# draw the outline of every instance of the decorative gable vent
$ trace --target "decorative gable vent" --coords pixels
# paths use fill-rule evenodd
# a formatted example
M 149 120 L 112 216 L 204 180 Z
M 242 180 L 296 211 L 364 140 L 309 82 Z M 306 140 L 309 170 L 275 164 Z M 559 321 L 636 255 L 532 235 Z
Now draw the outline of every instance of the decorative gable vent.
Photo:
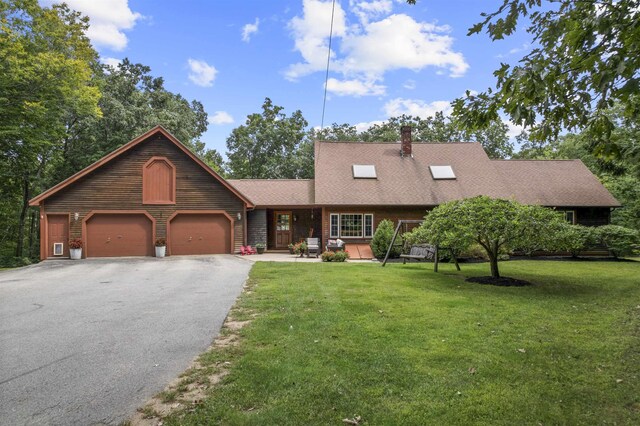
M 453 171 L 452 167 L 448 165 L 444 166 L 429 166 L 431 174 L 434 180 L 452 180 L 456 179 L 455 173 Z
M 353 164 L 353 177 L 356 179 L 376 179 L 377 177 L 375 165 L 357 165 Z
M 175 204 L 176 195 L 176 180 L 175 167 L 166 157 L 152 157 L 143 167 L 143 204 Z

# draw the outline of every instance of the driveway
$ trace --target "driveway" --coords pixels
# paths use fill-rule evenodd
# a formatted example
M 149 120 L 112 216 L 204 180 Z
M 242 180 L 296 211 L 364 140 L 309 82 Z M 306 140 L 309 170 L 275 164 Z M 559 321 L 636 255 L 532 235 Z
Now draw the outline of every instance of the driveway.
M 98 259 L 75 261 L 48 261 L 29 267 L 0 272 L 0 423 L 10 425 L 35 424 L 119 424 L 189 366 L 194 357 L 206 349 L 217 335 L 230 308 L 241 291 L 252 263 L 229 255 L 183 257 Z

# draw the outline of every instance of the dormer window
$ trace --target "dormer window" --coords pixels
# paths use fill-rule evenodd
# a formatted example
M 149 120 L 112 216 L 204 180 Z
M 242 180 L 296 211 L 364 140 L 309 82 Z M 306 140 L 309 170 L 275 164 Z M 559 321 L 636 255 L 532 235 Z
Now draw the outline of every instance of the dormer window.
M 432 177 L 435 180 L 455 180 L 456 178 L 455 174 L 451 166 L 448 165 L 444 166 L 429 166 Z
M 352 166 L 353 170 L 353 175 L 354 179 L 376 179 L 377 177 L 375 165 L 357 165 L 355 164 Z
M 175 167 L 166 157 L 152 157 L 143 167 L 143 204 L 175 204 L 176 196 L 176 182 Z

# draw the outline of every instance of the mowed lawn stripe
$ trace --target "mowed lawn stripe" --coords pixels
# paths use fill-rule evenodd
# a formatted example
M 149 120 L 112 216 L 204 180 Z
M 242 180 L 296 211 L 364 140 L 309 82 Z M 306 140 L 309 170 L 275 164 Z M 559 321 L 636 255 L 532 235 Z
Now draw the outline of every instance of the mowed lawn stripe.
M 251 274 L 252 292 L 242 295 L 237 305 L 237 311 L 256 315 L 252 323 L 241 331 L 241 345 L 217 350 L 202 357 L 205 363 L 231 362 L 230 373 L 195 410 L 170 417 L 167 424 L 341 424 L 343 418 L 362 417 L 362 424 L 569 424 L 609 423 L 632 424 L 640 422 L 640 387 L 638 383 L 640 294 L 640 262 L 509 261 L 501 264 L 502 274 L 533 282 L 531 287 L 495 287 L 464 282 L 466 276 L 488 275 L 488 264 L 465 264 L 459 274 L 451 265 L 443 265 L 440 273 L 432 273 L 430 264 L 390 264 L 384 268 L 374 264 L 256 263 Z

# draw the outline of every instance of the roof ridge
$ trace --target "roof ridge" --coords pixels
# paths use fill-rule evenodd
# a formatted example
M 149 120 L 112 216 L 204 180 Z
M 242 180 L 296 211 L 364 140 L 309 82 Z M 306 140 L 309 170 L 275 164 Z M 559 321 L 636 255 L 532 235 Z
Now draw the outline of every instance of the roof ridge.
M 319 140 L 315 142 L 330 144 L 365 144 L 374 145 L 372 144 L 385 145 L 400 144 L 400 141 L 375 141 L 371 142 L 363 141 L 333 141 Z M 440 145 L 463 144 L 480 144 L 479 142 L 469 141 L 442 142 L 421 141 L 413 140 L 411 144 L 430 145 Z
M 524 161 L 533 162 L 547 162 L 556 161 L 571 162 L 582 161 L 579 159 L 490 159 L 490 161 L 496 161 L 517 162 L 526 162 Z

